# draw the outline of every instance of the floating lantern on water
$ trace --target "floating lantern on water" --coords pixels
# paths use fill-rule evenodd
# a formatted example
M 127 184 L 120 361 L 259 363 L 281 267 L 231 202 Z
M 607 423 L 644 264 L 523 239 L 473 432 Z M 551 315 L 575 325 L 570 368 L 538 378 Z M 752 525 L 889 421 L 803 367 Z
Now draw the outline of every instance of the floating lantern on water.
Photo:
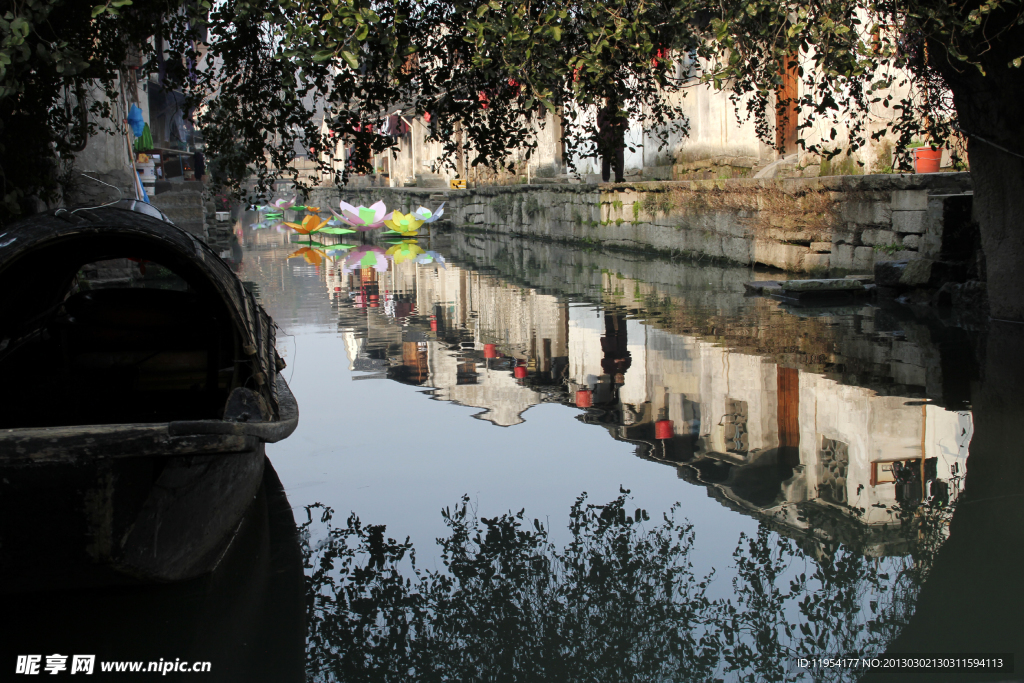
M 309 235 L 317 231 L 326 226 L 327 221 L 322 221 L 316 216 L 306 216 L 300 224 L 285 221 L 285 225 L 291 228 L 300 234 L 305 235 Z
M 528 372 L 526 366 L 522 365 L 516 365 L 514 368 L 514 377 L 517 379 L 526 379 Z
M 295 206 L 297 199 L 297 195 L 289 199 L 279 198 L 272 203 L 273 208 L 279 211 L 284 211 L 292 208 Z
M 655 421 L 655 439 L 662 440 L 672 438 L 674 435 L 674 428 L 673 421 L 666 419 Z
M 584 389 L 580 390 L 577 390 L 575 396 L 575 402 L 577 407 L 584 408 L 592 407 L 592 398 L 593 392 L 589 389 Z
M 301 224 L 286 222 L 283 224 L 303 235 L 310 235 L 315 233 L 330 234 L 352 234 L 354 230 L 347 228 L 332 226 L 328 220 L 321 220 L 318 216 L 312 215 L 308 215 L 303 220 Z
M 442 217 L 443 213 L 443 208 L 446 202 L 442 202 L 438 209 L 434 212 L 422 206 L 418 207 L 411 215 L 424 223 L 431 223 L 436 221 Z
M 484 344 L 484 355 L 485 359 L 492 359 L 498 357 L 497 349 L 495 344 Z
M 385 221 L 385 225 L 395 232 L 406 237 L 412 237 L 416 235 L 419 229 L 425 221 L 416 217 L 415 213 L 403 214 L 398 211 L 394 211 L 390 219 Z
M 379 201 L 368 207 L 361 206 L 355 207 L 343 201 L 340 204 L 341 214 L 331 211 L 338 219 L 360 231 L 367 231 L 383 227 L 386 219 L 390 217 L 386 213 L 386 207 L 383 201 Z

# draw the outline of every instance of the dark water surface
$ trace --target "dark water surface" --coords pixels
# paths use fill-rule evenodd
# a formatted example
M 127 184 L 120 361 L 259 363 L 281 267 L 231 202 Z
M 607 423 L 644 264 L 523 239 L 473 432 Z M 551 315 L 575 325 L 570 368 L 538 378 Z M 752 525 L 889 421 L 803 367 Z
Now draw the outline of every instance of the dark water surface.
M 857 680 L 864 670 L 806 671 L 795 658 L 879 655 L 885 652 L 1008 653 L 1019 646 L 1021 591 L 1012 557 L 1020 558 L 1019 464 L 999 449 L 967 460 L 970 446 L 991 381 L 992 345 L 1019 345 L 1018 330 L 964 331 L 947 316 L 867 305 L 799 310 L 744 294 L 743 281 L 772 277 L 744 269 L 585 251 L 513 238 L 449 233 L 419 244 L 443 256 L 351 269 L 344 252 L 300 251 L 286 233 L 240 227 L 243 279 L 253 282 L 277 323 L 303 417 L 293 438 L 267 449 L 300 522 L 314 504 L 305 532 L 313 587 L 306 665 L 310 680 L 713 680 Z M 995 442 L 1013 427 L 1021 403 L 1014 395 L 989 412 Z M 1006 680 L 1013 675 L 960 672 L 917 674 L 945 680 Z M 1016 366 L 999 354 L 1000 380 L 1012 384 Z M 345 526 L 348 513 L 385 530 Z M 963 547 L 947 540 L 959 523 Z M 1013 527 L 995 533 L 994 519 Z M 968 480 L 980 495 L 964 496 Z
M 965 325 L 948 314 L 871 304 L 800 309 L 744 294 L 744 281 L 779 277 L 746 269 L 583 250 L 501 236 L 450 233 L 424 238 L 391 260 L 298 242 L 290 231 L 253 228 L 250 214 L 236 224 L 232 261 L 279 325 L 278 346 L 300 408 L 300 427 L 289 439 L 266 448 L 271 467 L 235 542 L 214 575 L 185 584 L 19 596 L 6 605 L 20 627 L 4 644 L 11 652 L 95 652 L 108 659 L 176 658 L 212 661 L 212 675 L 166 675 L 166 680 L 267 681 L 673 681 L 1020 680 L 1012 668 L 921 673 L 856 667 L 807 669 L 798 660 L 903 653 L 1010 655 L 1023 653 L 1024 459 L 1021 446 L 1024 333 L 1009 324 Z

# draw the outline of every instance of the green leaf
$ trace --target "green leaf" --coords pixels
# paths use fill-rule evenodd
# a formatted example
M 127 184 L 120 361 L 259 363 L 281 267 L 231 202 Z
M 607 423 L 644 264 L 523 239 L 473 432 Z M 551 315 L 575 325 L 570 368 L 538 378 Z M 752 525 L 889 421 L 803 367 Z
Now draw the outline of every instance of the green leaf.
M 489 9 L 488 5 L 484 4 L 485 5 L 480 5 L 477 9 L 476 14 L 477 18 L 482 17 Z
M 342 50 L 339 54 L 353 70 L 358 69 L 359 65 L 358 61 L 355 55 L 348 51 Z
M 97 5 L 92 8 L 91 15 L 94 19 L 105 12 L 107 8 L 106 5 Z

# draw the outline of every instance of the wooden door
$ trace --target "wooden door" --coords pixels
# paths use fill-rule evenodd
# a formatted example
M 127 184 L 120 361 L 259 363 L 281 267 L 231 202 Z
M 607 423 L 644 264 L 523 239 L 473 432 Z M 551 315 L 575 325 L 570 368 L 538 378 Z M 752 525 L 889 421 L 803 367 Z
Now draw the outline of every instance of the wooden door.
M 786 155 L 797 152 L 797 139 L 798 111 L 797 100 L 799 93 L 798 53 L 792 53 L 780 67 L 781 84 L 776 93 L 776 144 L 781 154 Z
M 777 388 L 778 406 L 777 411 L 779 442 L 780 449 L 792 448 L 796 449 L 800 444 L 799 425 L 799 373 L 798 369 L 778 367 L 777 372 Z

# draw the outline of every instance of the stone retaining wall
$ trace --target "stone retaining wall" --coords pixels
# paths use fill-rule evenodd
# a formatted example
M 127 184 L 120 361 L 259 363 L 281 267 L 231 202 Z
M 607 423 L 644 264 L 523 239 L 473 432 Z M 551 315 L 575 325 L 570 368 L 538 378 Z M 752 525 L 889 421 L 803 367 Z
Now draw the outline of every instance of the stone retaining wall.
M 456 229 L 516 234 L 569 243 L 721 259 L 745 265 L 756 263 L 791 271 L 813 272 L 831 270 L 870 272 L 877 261 L 944 258 L 944 229 L 950 215 L 964 221 L 963 203 L 970 201 L 971 185 L 969 173 L 845 176 L 785 179 L 742 179 L 605 184 L 492 186 L 463 190 L 431 190 L 412 188 L 373 188 L 344 191 L 320 189 L 309 201 L 336 206 L 339 195 L 354 203 L 370 203 L 382 198 L 389 207 L 408 211 L 421 204 L 433 207 L 446 200 L 445 216 Z M 973 254 L 961 254 L 959 260 L 968 260 Z

